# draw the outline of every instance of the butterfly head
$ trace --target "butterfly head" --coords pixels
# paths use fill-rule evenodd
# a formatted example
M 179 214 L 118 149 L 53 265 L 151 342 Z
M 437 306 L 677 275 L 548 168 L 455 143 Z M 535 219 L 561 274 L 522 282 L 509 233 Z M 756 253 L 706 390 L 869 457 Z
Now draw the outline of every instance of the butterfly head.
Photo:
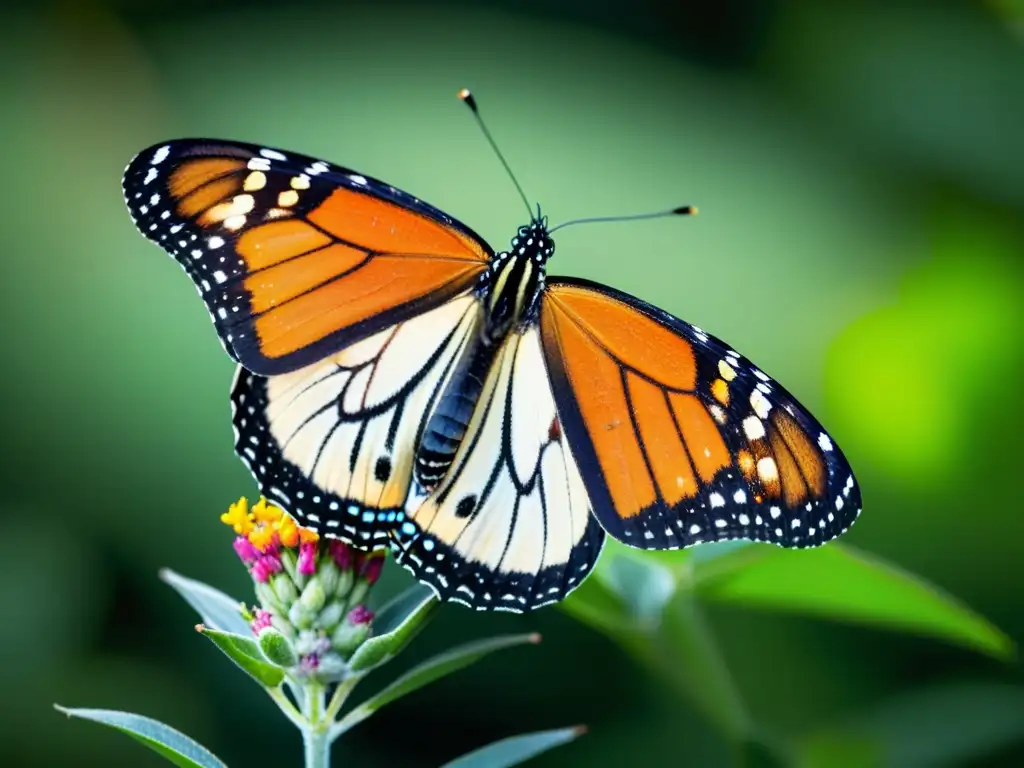
M 515 258 L 526 259 L 543 266 L 553 254 L 555 249 L 554 241 L 549 233 L 547 217 L 538 215 L 530 224 L 519 227 L 517 233 L 512 239 L 508 255 Z

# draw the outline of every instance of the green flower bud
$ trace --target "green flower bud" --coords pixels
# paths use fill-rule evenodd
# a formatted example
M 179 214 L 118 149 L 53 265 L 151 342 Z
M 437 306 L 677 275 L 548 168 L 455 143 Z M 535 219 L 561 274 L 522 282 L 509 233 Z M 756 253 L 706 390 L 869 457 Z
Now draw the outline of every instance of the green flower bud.
M 293 581 L 287 575 L 282 573 L 272 577 L 270 581 L 274 591 L 280 601 L 284 605 L 290 605 L 298 596 L 298 591 Z
M 276 614 L 273 614 L 271 620 L 271 625 L 288 638 L 293 638 L 296 634 L 296 630 L 286 619 L 281 617 Z
M 332 635 L 331 641 L 334 649 L 346 658 L 352 654 L 370 635 L 373 613 L 361 605 L 356 605 L 336 629 Z
M 291 624 L 300 629 L 308 629 L 313 626 L 316 618 L 316 613 L 309 611 L 303 606 L 301 602 L 294 602 L 288 612 L 288 618 Z
M 320 581 L 325 594 L 329 596 L 335 594 L 340 578 L 340 572 L 334 564 L 329 558 L 325 558 L 317 570 L 317 577 Z
M 278 556 L 285 572 L 292 581 L 301 584 L 300 580 L 301 576 L 297 571 L 297 560 L 292 550 L 286 547 L 282 547 L 278 553 Z
M 271 611 L 276 614 L 285 615 L 288 611 L 274 592 L 269 583 L 255 583 L 255 593 L 261 605 L 266 609 Z
M 345 613 L 345 609 L 344 605 L 338 602 L 331 602 L 320 613 L 317 620 L 319 627 L 328 632 L 332 631 L 344 617 Z
M 353 606 L 357 606 L 363 602 L 370 589 L 370 584 L 366 581 L 362 579 L 358 579 L 349 594 L 347 601 L 348 605 Z
M 303 590 L 299 600 L 304 609 L 312 613 L 319 612 L 326 602 L 326 595 L 320 581 L 317 576 L 313 576 L 309 581 Z
M 355 581 L 355 574 L 350 570 L 343 570 L 339 572 L 338 581 L 333 594 L 342 599 L 346 599 L 350 592 Z
M 293 667 L 297 662 L 297 657 L 287 637 L 282 633 L 271 626 L 261 630 L 257 638 L 260 649 L 269 661 L 281 667 L 288 668 Z

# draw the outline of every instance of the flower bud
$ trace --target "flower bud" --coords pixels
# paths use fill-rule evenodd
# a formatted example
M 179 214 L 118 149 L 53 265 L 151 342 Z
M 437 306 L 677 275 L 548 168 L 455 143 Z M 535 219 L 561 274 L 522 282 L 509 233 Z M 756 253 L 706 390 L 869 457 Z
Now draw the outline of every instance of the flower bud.
M 319 612 L 326 602 L 326 595 L 319 579 L 314 576 L 309 581 L 299 597 L 299 601 L 302 605 L 304 609 L 312 613 Z
M 316 571 L 316 561 L 317 545 L 315 542 L 308 541 L 300 543 L 300 548 L 297 567 L 300 574 L 307 576 L 313 575 Z
M 333 594 L 338 598 L 344 599 L 349 595 L 355 582 L 355 575 L 352 570 L 342 570 L 338 572 L 338 580 Z
M 275 594 L 283 605 L 289 605 L 299 597 L 298 592 L 294 584 L 288 576 L 284 574 L 280 574 L 271 579 L 270 584 Z
M 374 614 L 362 605 L 358 605 L 349 612 L 345 620 L 337 627 L 332 636 L 332 642 L 334 649 L 346 657 L 350 656 L 370 635 L 371 624 Z
M 291 668 L 297 663 L 298 659 L 287 637 L 272 627 L 267 627 L 260 631 L 257 638 L 260 649 L 268 660 L 280 667 Z
M 352 549 L 345 543 L 339 540 L 330 540 L 328 547 L 329 554 L 336 564 L 339 570 L 344 571 L 351 569 L 354 561 L 354 557 Z
M 233 543 L 234 550 L 238 556 L 244 563 L 249 564 L 253 563 L 259 558 L 261 554 L 251 543 L 245 536 L 237 536 Z
M 260 631 L 271 626 L 273 617 L 270 611 L 261 608 L 257 608 L 251 622 L 251 627 L 254 634 L 259 635 Z
M 337 602 L 333 602 L 328 604 L 320 613 L 317 619 L 318 626 L 327 632 L 331 632 L 341 621 L 344 617 L 345 612 L 343 603 Z
M 340 573 L 331 559 L 325 557 L 317 569 L 316 574 L 321 584 L 326 595 L 330 597 L 335 595 L 338 584 Z
M 292 638 L 295 636 L 296 632 L 295 628 L 284 618 L 274 615 L 271 620 L 271 625 L 288 638 Z
M 299 600 L 293 603 L 288 611 L 288 618 L 291 624 L 300 629 L 308 629 L 313 626 L 316 618 L 316 613 L 307 610 Z
M 255 583 L 255 593 L 261 605 L 277 614 L 283 615 L 287 613 L 287 609 L 281 602 L 269 584 L 265 583 Z
M 259 583 L 266 583 L 272 574 L 279 573 L 282 569 L 282 564 L 276 553 L 268 553 L 260 556 L 258 560 L 253 564 L 250 572 L 254 579 Z
M 361 577 L 370 585 L 375 584 L 379 579 L 384 563 L 384 556 L 380 553 L 371 553 L 363 562 L 360 572 Z

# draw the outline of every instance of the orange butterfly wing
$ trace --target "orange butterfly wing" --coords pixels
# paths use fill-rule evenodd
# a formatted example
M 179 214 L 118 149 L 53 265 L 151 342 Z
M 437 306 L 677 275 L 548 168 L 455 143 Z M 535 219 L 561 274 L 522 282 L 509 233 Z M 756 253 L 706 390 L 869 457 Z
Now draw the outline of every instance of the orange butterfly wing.
M 149 148 L 135 157 L 125 172 L 123 187 L 129 210 L 140 231 L 174 256 L 198 287 L 228 353 L 249 370 L 262 375 L 290 372 L 321 359 L 383 329 L 434 308 L 471 287 L 485 272 L 492 252 L 479 236 L 438 210 L 386 184 L 312 158 L 246 144 L 183 139 Z
M 860 513 L 860 493 L 845 457 L 820 425 L 780 386 L 714 337 L 626 294 L 580 279 L 551 278 L 542 303 L 541 322 L 545 358 L 561 424 L 582 474 L 596 516 L 610 534 L 631 545 L 651 549 L 678 548 L 705 541 L 748 539 L 798 547 L 819 545 L 843 533 Z

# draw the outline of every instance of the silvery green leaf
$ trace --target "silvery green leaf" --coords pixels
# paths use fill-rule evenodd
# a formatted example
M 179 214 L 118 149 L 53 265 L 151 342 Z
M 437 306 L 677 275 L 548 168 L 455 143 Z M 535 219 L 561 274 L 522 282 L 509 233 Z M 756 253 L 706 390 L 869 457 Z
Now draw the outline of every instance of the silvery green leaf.
M 185 577 L 169 569 L 161 569 L 160 578 L 178 592 L 201 617 L 204 624 L 208 627 L 237 634 L 249 633 L 249 626 L 242 617 L 240 610 L 240 603 L 222 592 L 202 582 Z
M 508 768 L 522 763 L 544 752 L 572 741 L 587 731 L 582 727 L 576 727 L 537 732 L 515 736 L 498 741 L 448 762 L 441 768 Z
M 140 742 L 172 763 L 183 768 L 227 768 L 226 764 L 201 745 L 173 728 L 153 719 L 132 713 L 99 709 L 76 709 L 66 708 L 56 705 L 57 710 L 69 716 L 93 721 L 121 731 Z
M 274 688 L 281 684 L 285 677 L 285 672 L 279 667 L 269 662 L 263 655 L 256 640 L 250 636 L 241 635 L 221 631 L 198 625 L 197 630 L 211 641 L 220 650 L 259 683 L 269 688 Z

